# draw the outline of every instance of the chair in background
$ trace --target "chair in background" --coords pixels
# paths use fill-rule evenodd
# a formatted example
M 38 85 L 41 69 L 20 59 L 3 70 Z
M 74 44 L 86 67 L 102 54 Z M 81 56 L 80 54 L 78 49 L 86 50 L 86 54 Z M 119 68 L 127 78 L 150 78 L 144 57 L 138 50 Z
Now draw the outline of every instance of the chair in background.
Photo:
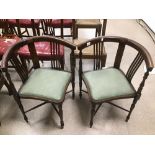
M 2 70 L 5 74 L 10 85 L 15 99 L 23 115 L 26 122 L 28 122 L 28 118 L 25 114 L 30 111 L 43 105 L 48 103 L 52 103 L 51 104 L 59 116 L 60 118 L 61 128 L 65 127 L 64 126 L 63 115 L 62 105 L 65 98 L 65 94 L 71 92 L 72 92 L 72 96 L 74 99 L 75 76 L 75 72 L 74 70 L 75 66 L 74 51 L 76 47 L 73 44 L 66 41 L 65 40 L 54 37 L 45 36 L 42 36 L 38 37 L 34 37 L 23 40 L 19 42 L 12 46 L 8 52 L 4 55 L 2 62 Z M 51 53 L 55 52 L 54 53 L 55 55 L 60 52 L 61 45 L 67 48 L 65 51 L 70 53 L 70 71 L 65 71 L 61 66 L 59 63 L 59 57 L 56 58 L 58 59 L 54 61 L 51 58 L 52 68 L 41 68 L 39 63 L 39 59 L 36 51 L 35 44 L 35 43 L 39 42 L 48 42 L 50 45 Z M 31 55 L 31 57 L 33 64 L 33 69 L 29 75 L 25 72 L 25 69 L 16 55 L 20 49 L 24 47 L 24 46 L 28 46 L 29 51 Z M 18 73 L 21 78 L 23 83 L 20 89 L 17 92 L 16 90 L 13 83 L 11 79 L 10 73 L 8 71 L 8 63 L 11 62 L 16 68 L 17 73 Z M 21 98 L 28 99 L 34 99 L 43 101 L 43 103 L 25 111 L 21 103 Z M 72 90 L 68 92 L 67 91 L 68 86 L 71 82 L 72 86 Z
M 95 37 L 100 36 L 101 32 L 102 23 L 101 23 L 100 19 L 76 19 L 75 24 L 74 39 L 78 38 L 78 29 L 84 28 L 88 29 L 92 28 L 90 29 L 95 29 L 96 30 L 95 35 Z
M 74 29 L 75 19 L 42 19 L 43 34 L 46 35 L 50 35 L 60 37 L 62 38 L 67 37 L 73 37 Z M 69 28 L 70 30 L 70 34 L 64 34 L 64 29 L 68 29 Z M 60 29 L 60 35 L 56 35 L 55 30 L 56 29 Z
M 35 36 L 40 36 L 40 28 L 41 20 L 39 19 L 8 19 L 8 23 L 13 33 L 17 35 L 17 36 L 21 38 Z M 32 31 L 30 32 L 29 33 L 29 28 Z
M 137 102 L 141 96 L 141 93 L 145 83 L 150 71 L 153 69 L 153 63 L 151 57 L 148 52 L 143 46 L 136 42 L 132 40 L 126 38 L 120 37 L 115 36 L 115 37 L 106 36 L 104 37 L 98 37 L 87 41 L 78 45 L 78 49 L 80 50 L 79 59 L 79 77 L 80 97 L 82 97 L 82 81 L 84 81 L 88 91 L 89 99 L 91 103 L 91 112 L 90 127 L 92 127 L 93 123 L 93 119 L 95 115 L 103 103 L 109 103 L 123 110 L 128 112 L 128 114 L 126 118 L 126 121 L 128 121 L 133 110 Z M 83 50 L 89 46 L 94 45 L 94 48 L 99 49 L 103 46 L 101 45 L 107 42 L 116 44 L 117 43 L 118 43 L 118 47 L 113 67 L 106 68 L 102 69 L 101 60 L 102 52 L 98 51 L 99 52 L 94 52 L 94 56 L 96 60 L 94 58 L 94 62 L 93 67 L 94 65 L 93 71 L 83 72 L 83 65 L 82 58 Z M 132 48 L 137 51 L 133 51 L 137 54 L 136 56 L 129 67 L 126 73 L 123 72 L 121 67 L 120 66 L 122 59 L 126 46 L 128 46 Z M 142 80 L 137 90 L 135 88 L 132 83 L 132 80 L 139 67 L 143 64 L 142 63 L 143 61 L 146 66 L 146 72 L 145 72 Z M 111 102 L 112 100 L 119 99 L 124 99 L 127 98 L 133 98 L 133 101 L 131 105 L 130 110 L 128 110 L 122 107 Z M 100 44 L 97 43 L 100 42 Z
M 82 58 L 85 59 L 93 59 L 94 57 L 94 51 L 93 46 L 88 46 L 90 47 L 85 48 L 83 52 Z M 102 36 L 106 36 L 105 35 L 107 24 L 107 19 L 103 19 L 102 24 L 102 26 L 98 29 L 101 30 L 97 32 L 99 33 L 96 33 L 94 37 L 96 37 L 100 35 Z M 87 39 L 77 38 L 73 40 L 73 43 L 77 45 L 87 40 L 89 39 Z M 75 57 L 78 58 L 79 58 L 79 52 L 77 49 L 75 52 Z M 104 46 L 103 45 L 103 50 L 105 50 Z M 88 27 L 90 25 L 86 25 L 88 29 Z M 106 59 L 105 57 L 103 60 L 103 62 L 105 58 Z M 93 21 L 94 23 L 94 20 Z M 84 21 L 83 22 L 84 24 Z

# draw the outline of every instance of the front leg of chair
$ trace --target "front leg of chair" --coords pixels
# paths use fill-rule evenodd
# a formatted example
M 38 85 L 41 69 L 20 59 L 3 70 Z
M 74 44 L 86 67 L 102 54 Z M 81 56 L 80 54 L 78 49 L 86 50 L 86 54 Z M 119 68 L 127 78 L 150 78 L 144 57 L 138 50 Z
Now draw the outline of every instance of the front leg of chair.
M 21 111 L 23 115 L 25 121 L 28 123 L 28 119 L 26 115 L 25 114 L 24 109 L 21 103 L 20 98 L 18 95 L 14 95 L 14 99 L 15 99 L 19 107 L 19 108 Z
M 138 98 L 139 97 L 135 97 L 132 104 L 130 108 L 130 110 L 127 116 L 125 121 L 126 121 L 127 123 L 130 118 L 132 112 L 135 107 L 136 102 L 137 104 Z
M 12 91 L 7 81 L 5 79 L 4 81 L 4 85 L 7 87 L 9 95 L 12 95 Z
M 91 107 L 92 105 L 91 113 L 90 126 L 91 129 L 93 125 L 93 119 L 95 114 L 95 110 L 96 104 L 92 102 L 92 103 Z
M 59 106 L 58 105 L 59 110 L 59 114 L 60 118 L 61 129 L 65 128 L 64 127 L 63 115 L 62 104 L 61 102 Z

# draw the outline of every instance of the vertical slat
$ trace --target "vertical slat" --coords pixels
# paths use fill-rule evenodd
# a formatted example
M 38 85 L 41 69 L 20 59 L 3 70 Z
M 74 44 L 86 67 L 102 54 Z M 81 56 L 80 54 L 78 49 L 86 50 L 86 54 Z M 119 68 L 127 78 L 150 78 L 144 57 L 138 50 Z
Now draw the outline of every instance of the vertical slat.
M 141 54 L 139 53 L 138 53 L 133 61 L 130 66 L 126 74 L 126 76 L 129 81 L 130 83 L 134 75 L 142 63 L 144 59 L 143 58 Z
M 34 19 L 31 19 L 32 26 L 33 36 L 37 36 L 36 31 Z
M 93 65 L 94 70 L 97 70 L 102 68 L 105 64 L 105 60 L 103 60 L 104 52 L 105 52 L 104 49 L 104 43 L 102 42 L 97 42 L 99 43 L 95 43 L 93 46 L 93 50 L 94 56 L 93 55 L 94 63 L 94 67 Z
M 24 82 L 27 80 L 28 76 L 28 74 L 23 66 L 17 57 L 18 56 L 13 55 L 15 56 L 12 56 L 12 60 L 11 58 L 10 60 L 12 64 L 15 68 L 22 80 Z
M 95 45 L 95 59 L 96 61 L 95 66 L 95 70 L 97 70 L 97 62 L 98 62 L 97 58 L 98 52 L 98 47 L 96 43 Z
M 30 52 L 30 56 L 31 55 L 34 68 L 35 69 L 40 68 L 39 59 L 37 55 L 36 49 L 34 43 L 35 42 L 29 42 L 28 44 L 28 48 Z
M 102 36 L 105 36 L 106 28 L 107 23 L 107 19 L 103 19 L 102 32 Z
M 63 27 L 64 26 L 63 21 L 64 23 L 63 19 L 59 20 L 61 21 L 61 27 L 60 25 L 61 29 L 60 27 L 61 31 L 60 29 L 61 33 L 61 38 L 65 38 L 62 36 L 64 36 Z
M 125 45 L 122 41 L 121 43 L 119 43 L 118 49 L 116 55 L 114 65 L 114 67 L 119 69 L 120 67 L 120 65 L 122 58 L 125 47 Z
M 95 71 L 95 65 L 96 67 L 95 63 L 96 65 L 96 57 L 95 59 L 96 52 L 95 43 L 93 46 L 93 52 L 94 58 L 93 56 L 94 62 L 93 70 L 94 69 Z
M 17 28 L 18 34 L 19 37 L 22 38 L 22 33 L 20 27 L 19 19 L 16 19 Z
M 79 53 L 79 86 L 80 90 L 79 95 L 81 99 L 82 96 L 82 76 L 83 72 L 82 63 L 82 50 L 80 50 Z M 95 66 L 95 65 L 94 64 L 94 66 Z

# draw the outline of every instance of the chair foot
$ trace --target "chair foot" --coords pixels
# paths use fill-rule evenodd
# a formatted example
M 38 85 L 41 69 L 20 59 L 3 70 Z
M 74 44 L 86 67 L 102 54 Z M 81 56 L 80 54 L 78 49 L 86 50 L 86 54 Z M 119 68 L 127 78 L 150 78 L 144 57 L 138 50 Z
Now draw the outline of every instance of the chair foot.
M 27 123 L 29 123 L 27 116 L 25 114 L 24 119 L 26 122 Z
M 91 115 L 90 124 L 90 128 L 92 128 L 93 124 L 93 120 L 95 113 L 95 108 L 96 106 L 93 102 L 92 104 Z
M 90 121 L 90 127 L 91 129 L 93 125 L 93 121 Z
M 63 114 L 62 105 L 63 104 L 59 105 L 59 113 L 60 119 L 61 129 L 65 128 L 64 127 Z
M 72 99 L 76 98 L 75 97 L 75 93 L 73 88 L 72 95 Z
M 61 129 L 65 128 L 64 127 L 64 123 L 65 122 L 61 121 Z
M 128 116 L 127 116 L 125 121 L 126 121 L 127 123 L 130 118 L 129 114 Z
M 82 92 L 80 92 L 79 94 L 80 100 L 82 97 Z

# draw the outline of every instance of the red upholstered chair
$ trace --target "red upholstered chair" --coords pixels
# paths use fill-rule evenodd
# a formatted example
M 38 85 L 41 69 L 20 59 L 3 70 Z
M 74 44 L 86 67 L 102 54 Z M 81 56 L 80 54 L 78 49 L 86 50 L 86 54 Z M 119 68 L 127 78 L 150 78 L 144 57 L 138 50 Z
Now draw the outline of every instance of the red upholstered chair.
M 41 21 L 40 19 L 8 19 L 8 23 L 10 27 L 15 34 L 21 38 L 26 37 L 34 36 L 38 35 L 39 37 L 40 33 L 40 26 L 39 28 Z M 30 34 L 29 29 L 33 30 L 32 31 L 32 34 Z
M 43 33 L 46 35 L 52 35 L 63 38 L 64 37 L 73 37 L 74 28 L 75 20 L 76 19 L 43 19 L 42 21 L 43 29 Z M 64 28 L 70 28 L 71 30 L 71 34 L 67 35 L 64 34 Z M 55 33 L 55 29 L 56 29 L 59 28 L 60 30 L 60 35 L 57 36 Z

